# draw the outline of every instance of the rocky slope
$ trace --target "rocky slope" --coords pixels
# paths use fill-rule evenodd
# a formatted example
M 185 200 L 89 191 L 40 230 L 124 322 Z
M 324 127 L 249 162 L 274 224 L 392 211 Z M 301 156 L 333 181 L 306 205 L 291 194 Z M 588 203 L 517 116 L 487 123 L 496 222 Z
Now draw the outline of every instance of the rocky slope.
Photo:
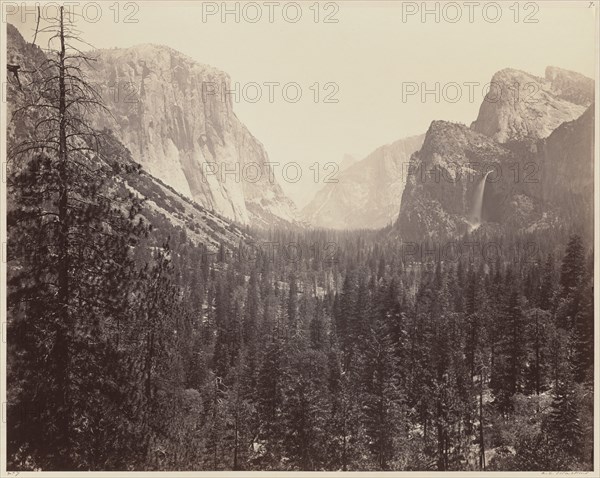
M 374 229 L 384 227 L 394 221 L 397 216 L 404 187 L 409 158 L 411 154 L 419 149 L 423 142 L 424 134 L 399 140 L 391 144 L 380 147 L 361 161 L 355 162 L 346 168 L 341 167 L 335 183 L 326 184 L 302 210 L 302 217 L 311 225 L 317 227 L 340 229 Z
M 439 239 L 458 236 L 480 227 L 483 231 L 524 232 L 554 230 L 558 227 L 573 228 L 591 236 L 593 232 L 594 105 L 588 102 L 591 96 L 588 79 L 580 75 L 549 67 L 546 71 L 548 92 L 544 93 L 549 101 L 542 109 L 539 104 L 535 108 L 511 109 L 506 105 L 498 105 L 495 110 L 486 103 L 481 107 L 479 118 L 471 127 L 435 120 L 429 128 L 422 149 L 411 157 L 411 170 L 403 195 L 395 231 L 406 241 L 420 241 L 428 238 Z M 481 221 L 474 222 L 473 211 L 478 190 L 482 191 Z M 481 121 L 489 113 L 496 123 Z M 515 70 L 502 70 L 495 78 L 505 75 Z M 491 124 L 502 125 L 499 130 L 489 128 Z M 480 183 L 488 171 L 492 171 L 485 182 Z
M 476 131 L 487 135 L 502 143 L 527 139 L 547 138 L 561 123 L 577 119 L 594 100 L 594 81 L 578 73 L 554 67 L 547 67 L 544 79 L 516 69 L 504 69 L 493 75 L 491 82 L 490 91 L 482 103 L 477 119 L 472 123 L 471 128 Z
M 522 163 L 535 165 L 536 174 L 531 178 L 537 180 L 525 183 L 527 194 L 544 205 L 555 210 L 563 223 L 572 225 L 593 238 L 594 154 L 594 130 L 595 126 L 594 103 L 578 119 L 561 124 L 548 138 L 536 142 L 535 147 L 530 149 L 528 154 L 522 154 Z
M 231 85 L 228 75 L 214 68 L 201 64 L 166 46 L 142 45 L 126 49 L 97 50 L 90 54 L 97 60 L 84 68 L 86 77 L 99 93 L 112 116 L 99 111 L 90 114 L 90 120 L 97 129 L 110 128 L 147 172 L 159 179 L 179 193 L 195 201 L 209 210 L 240 223 L 265 226 L 281 222 L 296 222 L 297 214 L 294 203 L 286 197 L 276 180 L 272 180 L 266 165 L 269 159 L 263 146 L 235 116 L 230 95 L 216 94 Z M 26 51 L 29 47 L 16 28 L 9 24 L 7 36 L 12 55 L 18 57 L 18 51 Z
M 93 118 L 96 126 L 111 128 L 147 171 L 180 193 L 194 200 L 201 205 L 239 223 L 267 226 L 277 222 L 296 222 L 295 206 L 269 174 L 267 163 L 269 159 L 263 146 L 238 119 L 233 111 L 232 96 L 220 94 L 225 89 L 230 89 L 230 80 L 227 74 L 209 66 L 200 64 L 180 53 L 167 47 L 154 45 L 142 45 L 125 49 L 100 50 L 93 53 L 97 60 L 87 72 L 89 79 L 96 84 L 113 116 L 98 115 Z
M 131 193 L 146 199 L 145 208 L 143 214 L 157 232 L 154 236 L 164 238 L 170 237 L 177 242 L 182 234 L 193 243 L 204 245 L 208 251 L 216 252 L 221 244 L 233 250 L 247 236 L 236 226 L 216 212 L 208 209 L 182 194 L 166 183 L 143 170 L 138 174 L 125 174 L 126 166 L 135 163 L 136 159 L 115 136 L 109 134 L 102 137 L 101 148 L 110 148 L 111 153 L 105 155 L 121 165 L 121 173 L 113 176 L 109 184 L 112 194 L 119 196 Z M 28 139 L 33 129 L 33 116 L 29 115 L 13 117 L 14 111 L 23 105 L 28 94 L 28 84 L 31 80 L 34 71 L 46 61 L 45 53 L 39 48 L 26 42 L 14 27 L 8 23 L 8 35 L 7 54 L 8 62 L 20 66 L 19 81 L 9 72 L 7 80 L 7 134 L 8 146 L 19 143 Z M 10 175 L 14 168 L 18 168 L 19 164 L 12 164 L 7 173 Z
M 224 89 L 230 89 L 230 80 L 227 74 L 211 67 L 203 65 L 168 47 L 152 45 L 144 45 L 126 49 L 100 50 L 97 54 L 98 60 L 90 74 L 97 83 L 113 87 L 113 91 L 106 87 L 103 96 L 113 113 L 115 122 L 104 116 L 97 118 L 97 125 L 111 127 L 148 172 L 202 205 L 242 224 L 268 225 L 278 221 L 294 222 L 296 218 L 295 206 L 285 195 L 275 180 L 271 180 L 266 164 L 269 160 L 265 149 L 239 120 L 233 111 L 232 96 L 221 94 Z
M 422 148 L 412 155 L 407 179 L 402 198 L 397 225 L 403 238 L 410 241 L 459 235 L 463 234 L 471 229 L 471 211 L 477 185 L 488 171 L 500 171 L 503 164 L 509 164 L 515 160 L 510 150 L 485 135 L 475 132 L 464 125 L 441 121 L 433 121 L 427 133 Z M 494 195 L 505 196 L 504 188 L 496 188 Z

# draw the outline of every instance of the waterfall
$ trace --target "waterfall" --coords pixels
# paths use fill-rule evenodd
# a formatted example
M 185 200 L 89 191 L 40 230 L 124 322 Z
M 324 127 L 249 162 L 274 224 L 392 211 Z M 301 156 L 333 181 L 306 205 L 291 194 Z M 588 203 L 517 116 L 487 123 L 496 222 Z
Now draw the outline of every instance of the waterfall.
M 483 198 L 485 189 L 485 185 L 487 177 L 491 171 L 488 171 L 480 181 L 477 186 L 474 195 L 474 199 L 469 221 L 471 225 L 471 230 L 476 229 L 481 224 L 482 220 L 482 214 Z

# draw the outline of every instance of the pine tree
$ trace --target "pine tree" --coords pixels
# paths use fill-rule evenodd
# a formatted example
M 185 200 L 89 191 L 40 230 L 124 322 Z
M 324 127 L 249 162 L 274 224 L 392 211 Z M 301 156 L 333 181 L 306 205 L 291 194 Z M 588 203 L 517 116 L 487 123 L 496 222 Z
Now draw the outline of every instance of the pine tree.
M 332 469 L 345 471 L 350 469 L 356 458 L 358 451 L 357 437 L 359 433 L 359 407 L 358 392 L 351 380 L 350 373 L 342 372 L 339 354 L 334 350 L 329 350 L 328 355 L 329 372 L 328 379 L 329 411 L 325 427 L 329 431 L 326 446 L 328 460 L 326 460 L 327 469 Z
M 501 411 L 506 412 L 512 410 L 511 397 L 521 390 L 524 352 L 523 334 L 524 330 L 524 324 L 519 295 L 515 289 L 508 293 L 503 316 L 504 322 L 495 365 L 491 386 L 495 396 L 495 401 Z
M 259 370 L 258 381 L 257 401 L 259 425 L 259 439 L 265 442 L 266 451 L 265 461 L 271 460 L 279 454 L 281 449 L 282 431 L 281 413 L 283 402 L 283 384 L 282 345 L 278 338 L 274 338 L 266 346 L 263 359 Z
M 222 446 L 225 448 L 228 455 L 227 460 L 229 464 L 226 468 L 236 471 L 245 469 L 248 456 L 249 447 L 248 446 L 252 438 L 252 421 L 248 418 L 254 415 L 254 404 L 244 396 L 241 376 L 243 369 L 239 362 L 232 370 L 229 378 L 230 386 L 224 388 L 222 403 L 223 425 L 223 441 Z
M 13 376 L 20 384 L 14 406 L 21 419 L 10 419 L 10 448 L 30 456 L 34 466 L 46 469 L 92 469 L 125 461 L 127 453 L 136 447 L 118 449 L 126 433 L 121 404 L 127 379 L 124 358 L 127 354 L 126 330 L 130 327 L 130 300 L 137 273 L 131 250 L 148 231 L 140 215 L 142 203 L 131 195 L 112 193 L 113 179 L 118 173 L 131 174 L 138 170 L 124 149 L 116 147 L 112 136 L 98 133 L 86 124 L 86 113 L 93 108 L 103 109 L 98 95 L 81 73 L 81 63 L 89 60 L 73 43 L 78 40 L 71 18 L 60 6 L 58 19 L 49 19 L 49 25 L 41 30 L 51 34 L 59 48 L 49 51 L 45 64 L 39 65 L 24 88 L 24 99 L 14 111 L 13 119 L 29 126 L 29 135 L 10 145 L 8 234 L 9 238 L 9 299 L 11 355 L 16 358 Z M 24 414 L 17 411 L 24 404 L 35 404 L 36 414 Z M 102 436 L 110 445 L 96 448 L 93 444 Z M 115 410 L 112 415 L 104 416 L 107 410 Z
M 322 306 L 318 298 L 315 307 L 314 314 L 309 324 L 309 332 L 310 342 L 312 347 L 317 350 L 323 350 L 325 346 L 326 342 L 326 337 L 325 324 L 322 315 Z
M 324 353 L 313 350 L 305 350 L 300 341 L 298 351 L 290 353 L 290 366 L 287 371 L 284 386 L 284 400 L 282 412 L 282 420 L 284 431 L 284 440 L 283 444 L 284 454 L 290 460 L 290 464 L 293 469 L 304 470 L 317 470 L 323 459 L 324 432 L 327 410 L 325 398 L 326 375 L 325 358 Z
M 559 326 L 570 332 L 573 331 L 575 324 L 575 319 L 579 311 L 581 295 L 581 288 L 584 282 L 585 264 L 584 250 L 581 238 L 574 234 L 570 239 L 561 266 L 558 296 L 557 312 L 556 313 Z
M 587 381 L 592 382 L 594 353 L 594 315 L 593 304 L 594 298 L 592 281 L 590 278 L 586 285 L 582 289 L 581 293 L 582 297 L 575 319 L 573 338 L 573 354 L 572 361 L 575 372 L 575 380 L 580 383 Z
M 479 298 L 477 280 L 477 273 L 470 267 L 468 275 L 465 304 L 465 311 L 467 319 L 467 331 L 465 345 L 465 354 L 467 358 L 467 362 L 471 375 L 472 379 L 475 374 L 475 358 L 479 340 L 480 330 L 480 318 L 477 312 L 479 308 Z
M 292 336 L 295 335 L 298 327 L 298 287 L 297 282 L 295 276 L 291 276 L 289 283 L 289 288 L 287 306 L 287 313 L 288 325 L 287 329 L 291 331 Z
M 260 305 L 260 299 L 258 285 L 257 273 L 253 270 L 250 275 L 248 286 L 246 302 L 244 308 L 243 333 L 243 342 L 247 345 L 255 341 L 257 337 L 257 333 Z
M 354 316 L 355 310 L 354 306 L 355 296 L 355 289 L 353 281 L 352 273 L 348 272 L 344 279 L 341 293 L 338 298 L 337 313 L 335 324 L 336 325 L 335 332 L 343 353 L 343 364 L 345 370 L 349 368 L 351 360 L 351 328 L 354 321 Z
M 361 373 L 363 395 L 362 402 L 363 420 L 366 434 L 368 438 L 368 447 L 375 461 L 378 470 L 386 470 L 394 452 L 394 435 L 399 424 L 400 399 L 396 371 L 395 354 L 386 325 L 381 319 L 375 319 L 367 336 Z
M 592 300 L 593 296 L 591 286 L 587 286 L 586 279 L 585 253 L 582 240 L 577 234 L 570 237 L 562 263 L 560 275 L 560 286 L 558 294 L 558 306 L 556 312 L 557 325 L 565 330 L 570 337 L 569 342 L 569 361 L 572 367 L 577 368 L 576 377 L 577 381 L 583 381 L 591 367 L 591 353 L 593 338 Z
M 550 413 L 545 424 L 545 431 L 556 449 L 560 449 L 570 455 L 575 457 L 580 455 L 582 436 L 582 432 L 575 393 L 575 386 L 570 373 L 566 373 L 555 388 L 553 392 L 553 400 Z
M 541 281 L 539 299 L 539 307 L 544 310 L 553 310 L 553 302 L 556 285 L 554 260 L 554 256 L 550 253 L 549 253 L 546 260 Z
M 560 276 L 560 298 L 563 299 L 577 292 L 582 282 L 585 271 L 585 253 L 581 237 L 577 235 L 573 235 L 569 240 L 561 267 Z
M 528 346 L 527 366 L 525 370 L 526 390 L 531 393 L 532 392 L 538 395 L 546 389 L 546 380 L 548 372 L 548 334 L 547 329 L 551 319 L 550 314 L 544 310 L 535 308 L 528 311 L 527 331 L 526 331 Z
M 212 368 L 216 375 L 222 379 L 227 376 L 230 367 L 231 359 L 231 345 L 230 341 L 232 324 L 231 323 L 230 310 L 231 302 L 230 304 L 231 295 L 230 291 L 231 285 L 228 280 L 227 282 L 217 284 L 215 294 L 215 314 L 216 336 L 213 355 Z

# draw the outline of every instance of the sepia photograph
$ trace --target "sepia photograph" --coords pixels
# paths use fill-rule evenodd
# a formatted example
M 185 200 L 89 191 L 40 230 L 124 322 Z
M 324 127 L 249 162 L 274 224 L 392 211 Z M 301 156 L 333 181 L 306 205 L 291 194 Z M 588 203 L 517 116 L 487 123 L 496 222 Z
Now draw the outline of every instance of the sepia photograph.
M 596 97 L 600 62 L 600 1 L 519 1 L 283 0 L 1 1 L 0 203 L 0 402 L 0 477 L 169 476 L 385 476 L 600 476 L 598 282 L 600 171 Z

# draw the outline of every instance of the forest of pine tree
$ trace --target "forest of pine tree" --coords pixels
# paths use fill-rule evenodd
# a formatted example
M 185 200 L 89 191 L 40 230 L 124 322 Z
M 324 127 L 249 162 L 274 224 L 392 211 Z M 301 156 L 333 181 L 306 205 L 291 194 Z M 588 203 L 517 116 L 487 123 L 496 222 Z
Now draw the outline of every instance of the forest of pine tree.
M 219 250 L 189 240 L 181 227 L 151 224 L 144 216 L 145 204 L 122 186 L 122 179 L 139 173 L 109 133 L 94 132 L 85 123 L 86 108 L 99 106 L 93 91 L 79 74 L 80 53 L 67 49 L 63 21 L 54 25 L 60 47 L 29 86 L 29 100 L 14 117 L 34 126 L 30 136 L 11 145 L 15 163 L 9 179 L 8 253 L 8 470 L 591 470 L 593 443 L 593 365 L 594 337 L 592 244 L 568 230 L 549 234 L 475 238 L 502 245 L 494 261 L 477 254 L 447 261 L 433 255 L 416 261 L 389 232 L 342 232 L 299 230 L 249 231 L 258 243 L 279 245 L 269 253 L 249 254 L 247 243 L 235 248 L 223 244 Z M 536 243 L 535 253 L 522 254 L 526 243 Z M 285 254 L 285 246 L 292 244 L 303 254 Z

